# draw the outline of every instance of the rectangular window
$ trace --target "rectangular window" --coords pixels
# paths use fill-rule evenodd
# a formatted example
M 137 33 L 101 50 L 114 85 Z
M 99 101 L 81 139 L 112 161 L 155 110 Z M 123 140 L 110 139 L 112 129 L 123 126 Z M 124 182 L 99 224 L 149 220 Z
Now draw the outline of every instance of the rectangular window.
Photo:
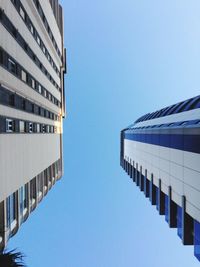
M 38 122 L 37 127 L 37 133 L 41 132 L 40 131 L 40 124 Z
M 42 125 L 42 133 L 45 133 L 45 125 Z
M 23 214 L 23 212 L 26 207 L 27 209 L 28 203 L 28 184 L 25 185 L 20 188 L 20 212 L 22 216 Z
M 30 194 L 31 204 L 34 205 L 35 204 L 36 196 L 36 178 L 33 178 L 30 182 Z
M 19 124 L 19 128 L 20 132 L 25 132 L 25 122 L 24 121 L 20 121 Z
M 38 90 L 41 95 L 42 92 L 42 87 L 39 83 L 38 88 Z
M 30 31 L 32 34 L 33 36 L 34 34 L 34 29 L 32 23 L 30 21 L 29 25 Z
M 7 227 L 10 228 L 11 228 L 11 226 L 13 222 L 16 218 L 16 193 L 13 193 L 13 194 L 9 196 L 6 200 L 7 220 Z
M 23 69 L 21 72 L 21 77 L 24 82 L 28 81 L 27 80 L 27 74 Z
M 16 63 L 12 60 L 9 58 L 8 59 L 8 68 L 12 73 L 16 74 Z
M 13 132 L 14 130 L 14 121 L 11 119 L 6 119 L 6 132 Z
M 29 133 L 32 133 L 33 131 L 33 123 L 31 122 L 29 122 Z
M 23 9 L 22 8 L 21 6 L 20 9 L 20 16 L 21 16 L 24 21 L 25 19 L 25 13 Z
M 40 37 L 38 35 L 37 37 L 37 42 L 40 46 L 41 42 Z
M 32 77 L 31 79 L 31 86 L 34 90 L 35 88 L 35 81 Z

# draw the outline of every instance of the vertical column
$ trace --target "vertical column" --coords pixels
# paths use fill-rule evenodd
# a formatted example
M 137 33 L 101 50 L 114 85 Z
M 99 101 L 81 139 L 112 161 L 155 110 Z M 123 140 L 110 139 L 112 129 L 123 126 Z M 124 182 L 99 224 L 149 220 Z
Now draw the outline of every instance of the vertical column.
M 151 174 L 150 190 L 150 200 L 152 205 L 156 205 L 156 188 L 153 182 L 153 174 Z
M 147 178 L 147 169 L 145 169 L 145 173 L 144 184 L 144 191 L 145 197 L 149 197 L 150 196 L 149 191 L 149 186 L 150 188 L 149 181 Z
M 174 203 L 171 197 L 172 193 L 171 190 L 172 192 L 171 186 L 169 186 L 168 189 L 168 219 L 169 227 L 172 228 L 176 228 L 177 226 L 177 207 L 176 203 Z
M 193 240 L 194 222 L 193 218 L 188 214 L 186 212 L 186 200 L 185 196 L 182 196 L 182 241 L 184 245 L 193 245 Z
M 160 215 L 164 215 L 165 213 L 165 196 L 163 192 L 161 190 L 161 179 L 159 179 L 159 183 L 158 194 L 158 210 Z

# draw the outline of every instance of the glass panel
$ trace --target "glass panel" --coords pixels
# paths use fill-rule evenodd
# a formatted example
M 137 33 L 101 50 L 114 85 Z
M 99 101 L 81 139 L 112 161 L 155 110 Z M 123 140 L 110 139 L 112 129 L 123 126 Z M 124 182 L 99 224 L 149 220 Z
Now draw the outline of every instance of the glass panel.
M 168 199 L 169 199 L 168 195 L 165 195 L 165 219 L 168 223 L 169 221 L 169 216 L 168 203 Z
M 182 208 L 180 206 L 176 206 L 178 207 L 177 210 L 177 232 L 178 236 L 182 239 L 182 226 L 183 228 L 182 223 Z
M 200 223 L 196 221 L 194 221 L 194 254 L 197 259 L 200 260 Z

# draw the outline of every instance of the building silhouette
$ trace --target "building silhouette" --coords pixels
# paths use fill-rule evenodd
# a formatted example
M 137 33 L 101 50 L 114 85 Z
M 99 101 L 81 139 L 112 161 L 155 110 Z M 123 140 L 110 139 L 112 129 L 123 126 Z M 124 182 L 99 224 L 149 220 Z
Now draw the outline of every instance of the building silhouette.
M 5 247 L 10 237 L 14 235 L 55 183 L 63 174 L 63 153 L 62 149 L 63 119 L 65 115 L 64 75 L 66 71 L 66 54 L 64 46 L 63 27 L 63 11 L 57 0 L 31 0 L 27 1 L 21 0 L 0 0 L 0 7 L 0 250 Z
M 134 124 L 126 128 L 121 131 L 121 144 L 120 161 L 121 165 L 148 199 L 149 198 L 152 205 L 155 205 L 160 215 L 164 215 L 166 220 L 171 228 L 177 228 L 177 233 L 184 245 L 194 245 L 194 253 L 198 260 L 200 260 L 200 96 L 198 96 L 165 108 L 152 113 L 149 113 L 136 120 Z

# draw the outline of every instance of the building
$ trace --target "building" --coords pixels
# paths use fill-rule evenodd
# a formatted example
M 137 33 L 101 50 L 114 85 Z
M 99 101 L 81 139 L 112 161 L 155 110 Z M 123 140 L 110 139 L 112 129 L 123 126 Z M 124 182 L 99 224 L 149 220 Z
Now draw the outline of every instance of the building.
M 63 174 L 62 136 L 63 130 L 63 119 L 65 115 L 64 75 L 66 71 L 66 54 L 64 46 L 63 25 L 63 11 L 57 0 L 0 0 L 0 7 L 0 250 L 5 247 L 10 237 L 14 235 L 55 183 Z
M 177 228 L 177 233 L 184 245 L 194 245 L 194 253 L 198 260 L 200 260 L 200 95 L 191 99 L 182 102 L 145 115 L 140 118 L 132 125 L 121 131 L 121 144 L 120 161 L 121 165 L 148 199 L 149 198 L 152 205 L 155 205 L 160 215 L 164 215 L 166 220 L 171 228 Z

